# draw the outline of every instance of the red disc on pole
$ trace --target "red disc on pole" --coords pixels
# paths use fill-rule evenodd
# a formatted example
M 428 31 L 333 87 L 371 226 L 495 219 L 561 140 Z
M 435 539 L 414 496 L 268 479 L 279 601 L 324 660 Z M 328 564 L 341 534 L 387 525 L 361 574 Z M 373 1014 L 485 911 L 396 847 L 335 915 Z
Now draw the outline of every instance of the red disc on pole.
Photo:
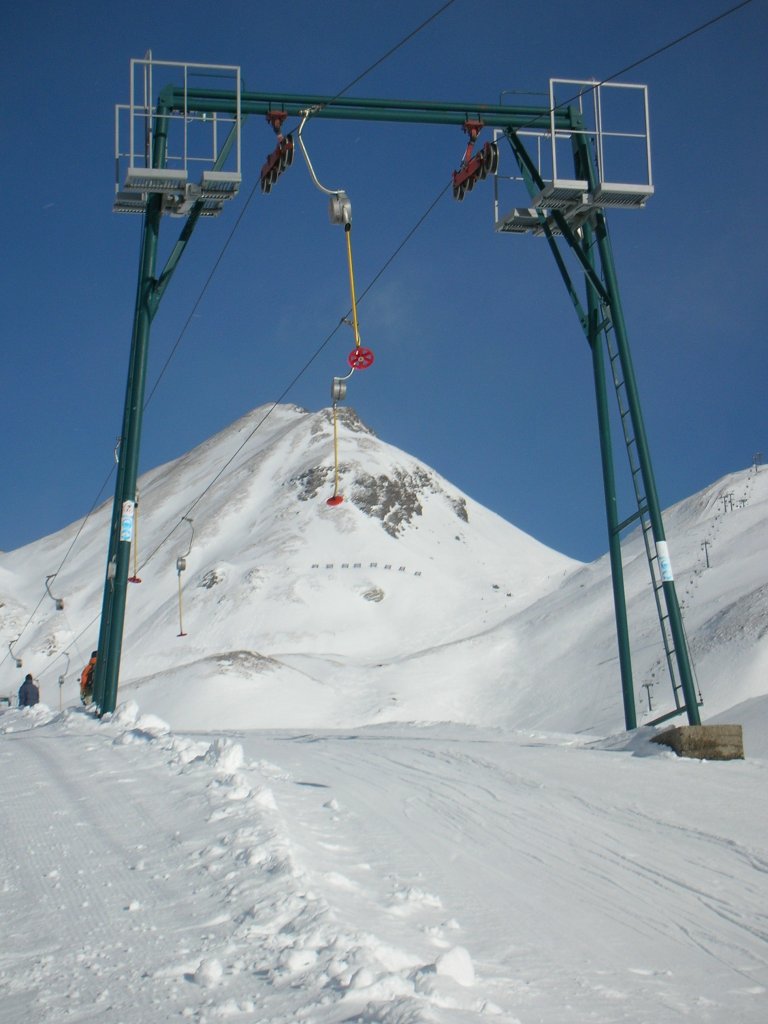
M 371 349 L 362 347 L 357 347 L 348 355 L 348 363 L 354 369 L 364 369 L 369 367 L 374 361 L 374 355 Z
M 341 504 L 344 500 L 342 495 L 335 495 L 328 499 L 326 503 L 328 506 L 335 507 Z

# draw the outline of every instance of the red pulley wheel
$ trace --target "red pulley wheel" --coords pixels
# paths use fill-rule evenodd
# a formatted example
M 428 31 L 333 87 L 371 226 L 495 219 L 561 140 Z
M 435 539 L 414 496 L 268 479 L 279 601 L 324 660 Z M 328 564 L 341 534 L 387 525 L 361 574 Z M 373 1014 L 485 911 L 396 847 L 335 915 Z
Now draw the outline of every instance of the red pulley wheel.
M 374 355 L 371 349 L 362 347 L 357 347 L 348 355 L 348 363 L 354 369 L 364 369 L 370 367 L 374 361 Z
M 335 507 L 341 504 L 344 500 L 342 495 L 335 495 L 328 499 L 326 503 L 328 506 Z

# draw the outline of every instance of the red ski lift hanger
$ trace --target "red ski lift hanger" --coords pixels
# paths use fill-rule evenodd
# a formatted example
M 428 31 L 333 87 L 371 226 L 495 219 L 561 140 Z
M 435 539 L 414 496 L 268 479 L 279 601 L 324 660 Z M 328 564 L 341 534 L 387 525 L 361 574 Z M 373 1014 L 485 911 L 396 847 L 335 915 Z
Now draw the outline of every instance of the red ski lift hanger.
M 293 139 L 290 133 L 286 138 L 282 133 L 282 126 L 288 115 L 286 111 L 269 111 L 265 116 L 277 136 L 278 141 L 275 149 L 267 157 L 260 171 L 260 185 L 262 193 L 269 194 L 280 175 L 293 164 L 294 148 Z
M 459 171 L 454 171 L 452 176 L 453 186 L 452 193 L 454 198 L 460 201 L 464 199 L 466 193 L 472 190 L 476 182 L 496 173 L 498 166 L 498 145 L 494 142 L 487 142 L 478 152 L 473 154 L 474 145 L 480 132 L 484 126 L 484 121 L 468 119 L 464 124 L 463 129 L 469 138 Z

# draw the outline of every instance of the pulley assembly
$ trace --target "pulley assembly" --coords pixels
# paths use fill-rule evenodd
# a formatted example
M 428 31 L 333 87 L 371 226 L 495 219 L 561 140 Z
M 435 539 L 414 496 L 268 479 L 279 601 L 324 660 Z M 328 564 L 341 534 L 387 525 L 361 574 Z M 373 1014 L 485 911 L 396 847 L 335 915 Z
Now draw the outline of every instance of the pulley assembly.
M 486 142 L 478 152 L 473 154 L 474 146 L 478 136 L 484 125 L 482 120 L 474 120 L 468 119 L 464 124 L 463 129 L 470 138 L 459 170 L 453 172 L 452 179 L 453 184 L 452 193 L 455 199 L 462 201 L 467 193 L 473 189 L 476 182 L 496 173 L 498 166 L 498 145 L 494 142 Z
M 266 119 L 276 133 L 278 141 L 275 149 L 267 157 L 260 171 L 260 190 L 266 194 L 270 193 L 279 176 L 293 163 L 294 147 L 292 135 L 282 136 L 282 124 L 289 115 L 284 111 L 271 111 L 266 115 Z

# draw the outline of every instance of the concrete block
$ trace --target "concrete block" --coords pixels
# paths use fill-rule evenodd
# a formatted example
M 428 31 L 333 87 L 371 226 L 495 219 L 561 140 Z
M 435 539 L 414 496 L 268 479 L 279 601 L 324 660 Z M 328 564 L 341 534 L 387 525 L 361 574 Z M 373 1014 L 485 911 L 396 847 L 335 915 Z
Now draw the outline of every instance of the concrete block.
M 723 760 L 744 759 L 742 725 L 723 725 L 682 726 L 671 728 L 653 737 L 651 741 L 671 747 L 678 756 L 700 759 L 715 760 Z

